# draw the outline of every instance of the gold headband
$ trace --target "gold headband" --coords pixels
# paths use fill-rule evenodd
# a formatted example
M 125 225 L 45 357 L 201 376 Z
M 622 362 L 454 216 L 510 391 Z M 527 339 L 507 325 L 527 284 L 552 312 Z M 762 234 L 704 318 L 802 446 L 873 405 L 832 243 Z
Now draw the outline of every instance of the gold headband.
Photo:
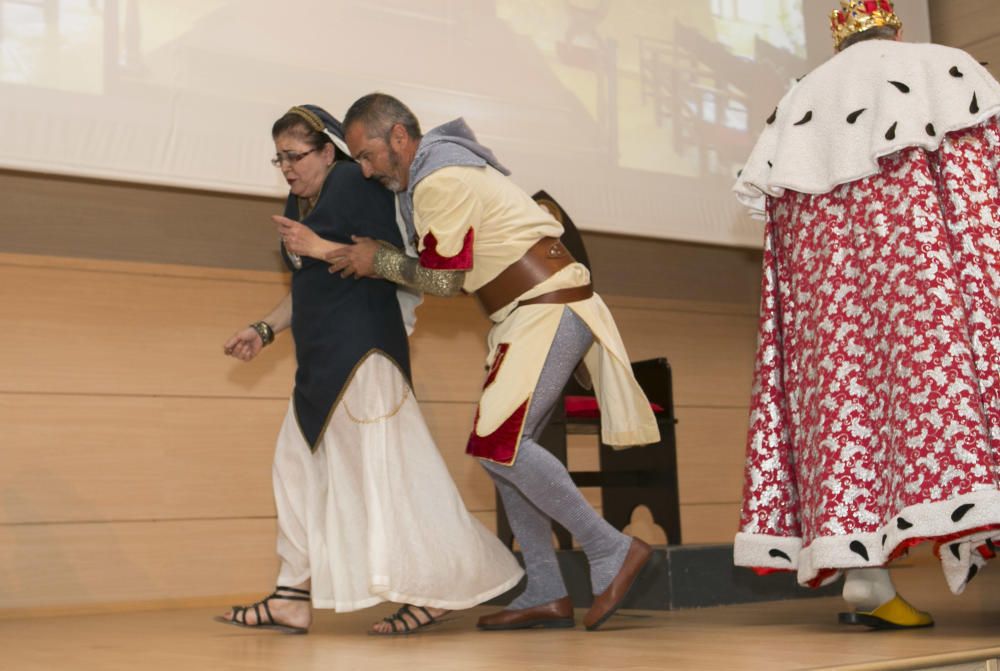
M 318 132 L 324 132 L 325 126 L 317 114 L 301 106 L 295 106 L 290 108 L 286 114 L 294 114 L 303 118 L 312 128 Z

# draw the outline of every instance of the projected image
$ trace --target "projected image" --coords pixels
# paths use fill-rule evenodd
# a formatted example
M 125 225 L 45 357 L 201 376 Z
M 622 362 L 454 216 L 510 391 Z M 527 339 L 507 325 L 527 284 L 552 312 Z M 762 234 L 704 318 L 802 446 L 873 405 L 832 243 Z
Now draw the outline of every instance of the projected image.
M 792 82 L 831 55 L 824 3 L 801 0 L 295 0 L 0 0 L 0 128 L 18 128 L 17 133 L 0 133 L 0 168 L 46 172 L 280 197 L 287 186 L 268 161 L 273 151 L 269 125 L 291 105 L 310 101 L 342 116 L 353 99 L 374 90 L 392 93 L 412 107 L 427 130 L 461 115 L 513 173 L 512 179 L 529 192 L 545 189 L 560 201 L 584 230 L 678 238 L 721 244 L 759 244 L 760 232 L 744 220 L 729 190 L 767 116 Z M 908 39 L 926 39 L 926 29 L 908 20 Z
M 103 66 L 103 8 L 88 0 L 52 0 L 48 1 L 0 0 L 0 82 L 19 83 L 80 92 L 99 92 Z
M 752 130 L 771 112 L 762 108 L 778 98 L 792 79 L 806 71 L 806 49 L 802 0 L 698 0 L 685 2 L 586 0 L 540 3 L 530 0 L 497 0 L 497 15 L 517 33 L 530 39 L 544 57 L 545 66 L 582 102 L 598 128 L 596 141 L 606 145 L 621 167 L 688 176 L 712 174 L 731 176 L 745 158 L 754 140 Z
M 202 17 L 227 3 L 221 0 L 0 0 L 0 83 L 22 84 L 70 92 L 103 94 L 130 75 L 136 78 L 150 78 L 153 74 L 148 67 L 147 58 L 150 53 L 184 34 Z

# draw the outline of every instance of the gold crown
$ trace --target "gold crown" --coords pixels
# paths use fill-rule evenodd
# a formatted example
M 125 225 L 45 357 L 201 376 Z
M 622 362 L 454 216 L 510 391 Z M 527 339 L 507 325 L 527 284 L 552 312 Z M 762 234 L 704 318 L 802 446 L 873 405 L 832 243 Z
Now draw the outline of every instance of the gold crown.
M 831 30 L 834 40 L 835 48 L 839 48 L 842 42 L 850 36 L 877 27 L 888 26 L 898 30 L 902 27 L 902 23 L 896 14 L 890 0 L 841 0 L 842 9 L 831 12 Z

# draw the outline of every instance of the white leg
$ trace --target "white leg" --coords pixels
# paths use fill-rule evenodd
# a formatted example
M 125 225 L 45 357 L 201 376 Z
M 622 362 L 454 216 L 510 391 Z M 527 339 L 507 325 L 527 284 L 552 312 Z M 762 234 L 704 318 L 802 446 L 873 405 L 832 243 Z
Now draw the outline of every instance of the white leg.
M 845 570 L 845 581 L 842 595 L 846 602 L 858 611 L 872 611 L 890 600 L 897 594 L 889 572 L 888 568 L 859 568 Z

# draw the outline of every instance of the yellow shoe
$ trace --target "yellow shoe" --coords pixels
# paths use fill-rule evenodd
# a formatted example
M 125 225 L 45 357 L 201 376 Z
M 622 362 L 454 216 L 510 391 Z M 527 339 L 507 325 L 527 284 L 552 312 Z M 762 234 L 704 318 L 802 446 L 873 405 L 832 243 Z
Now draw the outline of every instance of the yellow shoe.
M 870 612 L 859 611 L 839 613 L 838 619 L 841 624 L 858 625 L 864 625 L 874 629 L 908 629 L 934 626 L 934 619 L 929 613 L 916 609 L 898 594 L 890 600 Z

